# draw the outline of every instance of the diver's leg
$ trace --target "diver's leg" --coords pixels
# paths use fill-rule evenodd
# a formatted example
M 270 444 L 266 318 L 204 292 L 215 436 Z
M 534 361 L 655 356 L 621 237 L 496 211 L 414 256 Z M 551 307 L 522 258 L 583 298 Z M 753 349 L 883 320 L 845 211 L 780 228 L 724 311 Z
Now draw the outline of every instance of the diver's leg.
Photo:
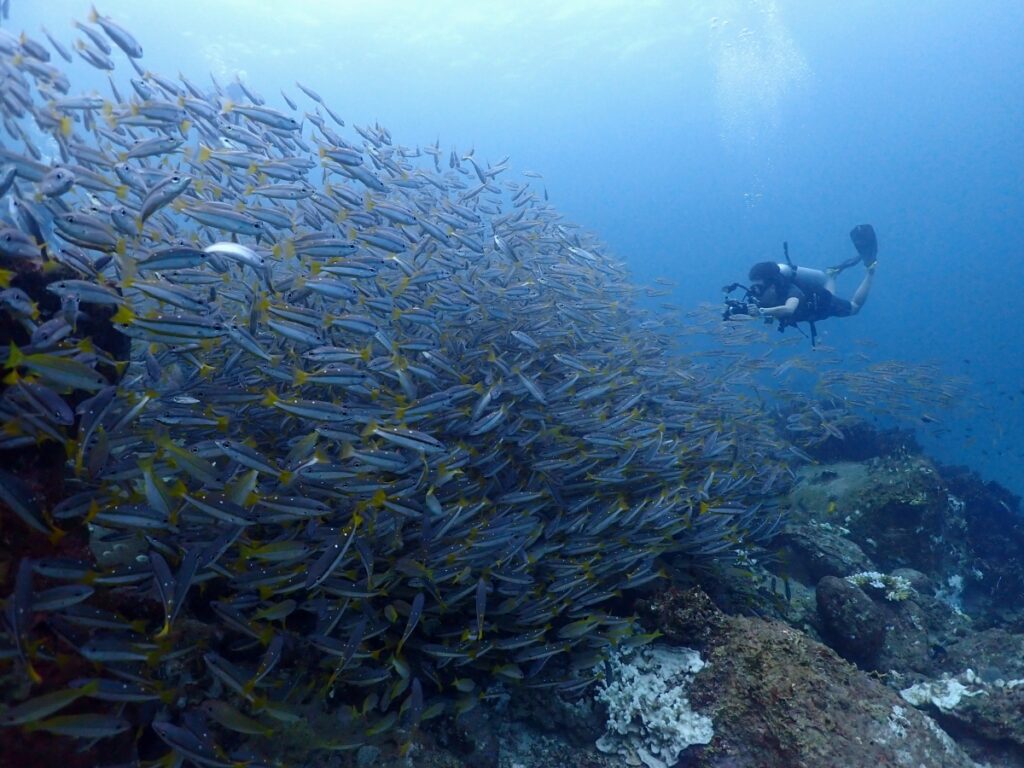
M 862 263 L 862 258 L 859 254 L 858 256 L 850 258 L 843 262 L 828 269 L 827 273 L 834 277 L 847 269 Z
M 872 226 L 868 224 L 854 226 L 850 233 L 850 238 L 858 253 L 858 256 L 846 260 L 828 270 L 829 274 L 836 275 L 849 268 L 863 262 L 868 268 L 877 262 L 877 253 L 878 249 L 877 238 Z
M 873 264 L 867 268 L 864 277 L 850 301 L 851 307 L 851 314 L 856 314 L 867 300 L 872 284 L 875 271 L 875 265 Z

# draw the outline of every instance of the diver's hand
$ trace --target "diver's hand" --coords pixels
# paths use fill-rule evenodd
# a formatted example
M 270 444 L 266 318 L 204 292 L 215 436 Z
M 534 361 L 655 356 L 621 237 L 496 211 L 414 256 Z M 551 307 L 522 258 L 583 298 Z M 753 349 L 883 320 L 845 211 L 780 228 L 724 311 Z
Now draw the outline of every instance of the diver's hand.
M 758 305 L 751 303 L 747 304 L 747 314 L 753 318 L 757 318 L 761 317 L 763 313 L 761 309 Z

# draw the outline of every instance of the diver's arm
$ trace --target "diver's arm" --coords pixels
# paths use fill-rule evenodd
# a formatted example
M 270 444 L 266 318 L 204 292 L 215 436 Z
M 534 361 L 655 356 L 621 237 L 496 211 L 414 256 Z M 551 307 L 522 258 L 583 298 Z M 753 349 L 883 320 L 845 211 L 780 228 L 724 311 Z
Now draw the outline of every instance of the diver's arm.
M 760 314 L 764 316 L 769 316 L 775 318 L 782 318 L 791 316 L 795 313 L 799 305 L 800 299 L 797 297 L 791 297 L 782 305 L 771 307 L 764 307 L 760 309 Z

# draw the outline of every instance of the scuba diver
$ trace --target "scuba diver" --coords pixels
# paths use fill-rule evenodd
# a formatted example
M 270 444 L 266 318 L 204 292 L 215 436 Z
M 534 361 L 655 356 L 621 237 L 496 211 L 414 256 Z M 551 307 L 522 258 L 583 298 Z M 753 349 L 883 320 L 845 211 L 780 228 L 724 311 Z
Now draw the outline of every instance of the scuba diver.
M 816 322 L 831 317 L 845 317 L 857 314 L 867 300 L 877 265 L 877 239 L 871 224 L 862 224 L 854 227 L 849 234 L 858 255 L 824 271 L 795 266 L 789 258 L 788 243 L 783 244 L 786 263 L 762 262 L 755 264 L 749 272 L 750 287 L 735 283 L 722 289 L 728 294 L 740 287 L 746 292 L 743 301 L 726 297 L 726 309 L 722 319 L 730 319 L 738 315 L 761 317 L 767 322 L 778 321 L 780 332 L 803 321 L 810 324 L 812 347 L 816 341 Z M 866 269 L 865 275 L 851 299 L 843 299 L 835 295 L 835 279 L 842 271 L 863 262 Z

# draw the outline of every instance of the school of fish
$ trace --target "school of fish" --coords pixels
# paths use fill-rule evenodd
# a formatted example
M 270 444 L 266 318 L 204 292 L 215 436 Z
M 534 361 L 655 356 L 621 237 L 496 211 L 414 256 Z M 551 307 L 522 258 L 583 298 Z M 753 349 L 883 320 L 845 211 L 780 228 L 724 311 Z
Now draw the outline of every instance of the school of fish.
M 347 127 L 314 90 L 302 84 L 275 109 L 244 83 L 205 88 L 145 70 L 140 42 L 117 22 L 94 12 L 73 45 L 0 31 L 0 196 L 0 312 L 16 331 L 3 352 L 1 452 L 54 441 L 67 449 L 68 496 L 52 509 L 16 474 L 0 469 L 0 498 L 33 537 L 83 537 L 92 556 L 14 559 L 13 591 L 6 597 L 0 663 L 32 684 L 0 713 L 0 727 L 51 733 L 110 746 L 111 759 L 209 766 L 281 764 L 308 752 L 388 742 L 403 750 L 422 721 L 475 708 L 496 682 L 573 694 L 593 683 L 610 648 L 651 640 L 615 607 L 623 592 L 658 580 L 663 556 L 738 558 L 777 529 L 781 515 L 764 501 L 790 482 L 789 464 L 807 458 L 801 448 L 839 433 L 840 416 L 807 399 L 781 424 L 735 388 L 747 382 L 713 357 L 679 358 L 677 327 L 641 310 L 626 271 L 591 235 L 564 221 L 530 175 L 514 181 L 507 158 L 491 164 L 468 153 L 398 145 L 381 125 Z M 74 95 L 56 57 L 109 71 L 131 65 L 127 83 L 110 76 L 110 93 Z M 104 321 L 130 340 L 130 359 L 122 360 L 85 332 Z M 55 689 L 46 674 L 59 663 L 89 671 Z M 43 280 L 48 310 L 22 286 Z

